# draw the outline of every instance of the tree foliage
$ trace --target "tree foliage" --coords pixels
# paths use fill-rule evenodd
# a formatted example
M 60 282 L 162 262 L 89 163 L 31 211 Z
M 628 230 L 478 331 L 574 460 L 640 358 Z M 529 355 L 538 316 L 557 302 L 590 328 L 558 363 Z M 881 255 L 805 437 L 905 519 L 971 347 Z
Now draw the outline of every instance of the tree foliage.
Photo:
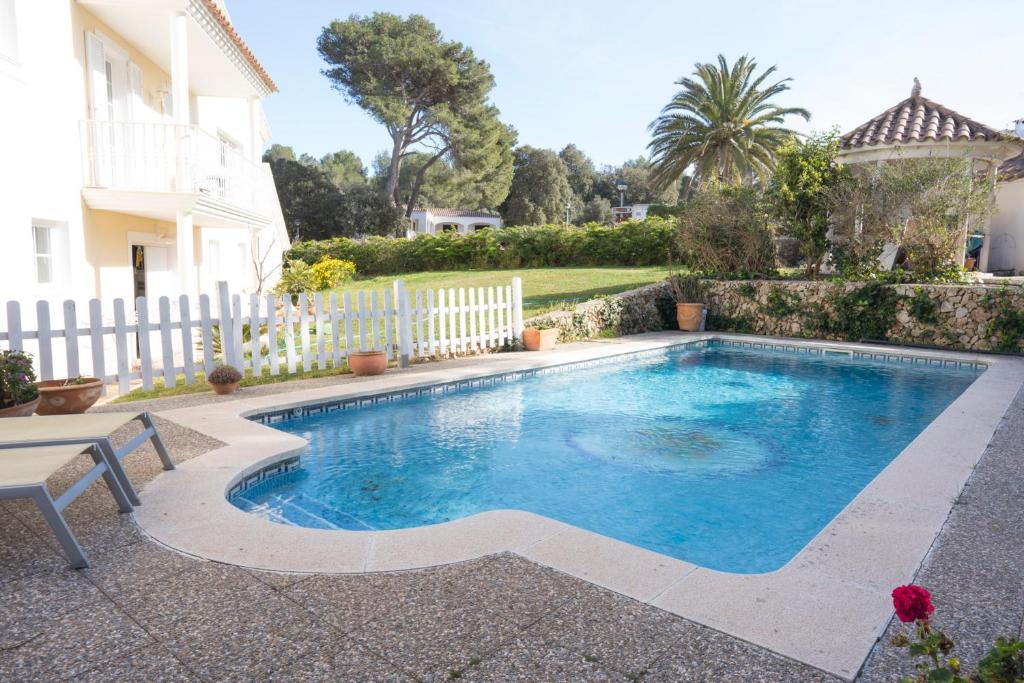
M 566 169 L 568 182 L 579 203 L 585 203 L 593 198 L 596 170 L 592 160 L 574 144 L 569 144 L 559 152 L 559 156 Z
M 774 216 L 781 222 L 783 234 L 799 239 L 801 255 L 810 275 L 815 276 L 819 271 L 829 250 L 829 195 L 848 179 L 848 172 L 838 161 L 840 143 L 836 133 L 813 136 L 802 142 L 793 137 L 778 150 L 776 167 L 770 184 L 769 195 Z
M 594 185 L 595 194 L 608 198 L 617 206 L 619 202 L 619 192 L 616 187 L 620 179 L 628 186 L 624 198 L 627 205 L 638 204 L 660 204 L 675 205 L 679 199 L 679 183 L 674 183 L 665 187 L 660 186 L 656 181 L 654 168 L 651 162 L 642 156 L 628 161 L 617 167 L 606 167 L 598 176 Z
M 962 267 L 964 250 L 970 227 L 984 225 L 994 208 L 994 189 L 990 181 L 976 176 L 968 159 L 900 159 L 869 167 L 855 167 L 847 179 L 830 190 L 827 198 L 832 230 L 832 258 L 839 271 L 852 278 L 876 272 L 884 245 L 891 244 L 898 248 L 897 266 L 914 272 L 916 281 L 955 279 Z
M 396 205 L 403 201 L 397 190 L 403 160 L 410 151 L 425 149 L 432 155 L 427 168 L 446 158 L 456 168 L 471 156 L 465 150 L 495 135 L 497 110 L 486 101 L 494 82 L 488 63 L 476 58 L 471 49 L 455 41 L 447 41 L 433 23 L 418 14 L 404 18 L 390 13 L 378 12 L 368 17 L 352 16 L 346 20 L 336 20 L 323 29 L 318 41 L 318 50 L 328 66 L 323 73 L 346 99 L 365 110 L 386 128 L 393 141 L 384 190 Z M 411 210 L 427 174 L 422 168 L 413 182 L 408 203 Z
M 342 150 L 323 156 L 319 161 L 317 165 L 323 170 L 334 185 L 340 189 L 344 189 L 351 186 L 365 185 L 367 181 L 367 174 L 360 158 L 353 152 L 346 150 Z
M 653 137 L 648 146 L 655 166 L 654 181 L 660 188 L 677 184 L 685 171 L 692 166 L 697 183 L 712 181 L 732 183 L 749 182 L 756 179 L 766 183 L 774 165 L 775 151 L 795 133 L 782 125 L 788 116 L 794 115 L 809 119 L 810 113 L 802 108 L 777 106 L 771 100 L 789 89 L 789 78 L 767 84 L 768 79 L 777 69 L 773 66 L 758 74 L 756 61 L 744 55 L 731 65 L 723 55 L 718 55 L 718 64 L 696 63 L 693 77 L 685 77 L 676 82 L 683 87 L 650 125 Z
M 523 225 L 553 223 L 563 220 L 566 204 L 572 201 L 573 196 L 565 166 L 557 154 L 551 150 L 522 146 L 515 150 L 513 178 L 508 196 L 500 210 L 507 225 Z
M 774 272 L 776 265 L 772 231 L 761 193 L 757 188 L 711 184 L 705 186 L 689 200 L 679 218 L 679 238 L 685 261 L 701 271 L 722 274 L 768 274 Z
M 289 235 L 292 240 L 321 239 L 337 236 L 389 235 L 400 234 L 406 224 L 401 211 L 392 206 L 385 195 L 364 183 L 351 185 L 342 190 L 336 186 L 322 168 L 290 159 L 278 149 L 274 158 L 268 150 L 263 159 L 270 164 Z

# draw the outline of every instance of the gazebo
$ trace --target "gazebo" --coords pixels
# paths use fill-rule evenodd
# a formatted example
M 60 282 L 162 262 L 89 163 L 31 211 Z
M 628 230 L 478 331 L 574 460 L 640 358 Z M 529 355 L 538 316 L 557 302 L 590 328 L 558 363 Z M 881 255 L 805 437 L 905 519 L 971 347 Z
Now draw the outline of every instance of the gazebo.
M 840 161 L 847 164 L 883 163 L 888 160 L 931 158 L 959 158 L 971 160 L 975 171 L 996 183 L 1007 170 L 1019 172 L 1024 151 L 1024 141 L 1016 134 L 998 130 L 974 120 L 946 106 L 923 97 L 919 80 L 915 77 L 910 96 L 841 137 Z M 998 211 L 1006 220 L 1006 211 L 1016 215 L 1009 222 L 1020 227 L 1021 236 L 1012 235 L 1011 239 L 1024 239 L 1024 204 L 1006 206 L 1000 201 Z M 987 270 L 992 240 L 985 225 L 979 265 L 981 271 Z

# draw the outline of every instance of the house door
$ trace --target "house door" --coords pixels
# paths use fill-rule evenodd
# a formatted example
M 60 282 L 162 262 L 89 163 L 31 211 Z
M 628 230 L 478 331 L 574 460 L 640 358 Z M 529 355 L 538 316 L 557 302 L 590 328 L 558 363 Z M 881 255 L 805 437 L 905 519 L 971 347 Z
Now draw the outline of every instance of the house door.
M 150 304 L 149 311 L 158 311 L 158 301 L 160 296 L 171 296 L 174 291 L 174 278 L 169 247 L 160 246 L 132 244 L 131 249 L 134 297 L 146 297 Z

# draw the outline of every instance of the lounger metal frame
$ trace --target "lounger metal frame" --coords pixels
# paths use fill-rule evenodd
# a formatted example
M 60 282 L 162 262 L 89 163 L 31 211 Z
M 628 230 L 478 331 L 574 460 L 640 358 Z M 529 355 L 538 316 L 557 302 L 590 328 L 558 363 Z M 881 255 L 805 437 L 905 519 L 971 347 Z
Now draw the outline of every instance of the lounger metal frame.
M 33 439 L 21 441 L 0 442 L 0 449 L 5 449 L 22 447 L 72 444 L 95 445 L 103 456 L 109 460 L 111 470 L 131 504 L 136 506 L 142 504 L 121 463 L 124 458 L 135 450 L 147 440 L 151 441 L 161 460 L 164 470 L 174 470 L 174 465 L 149 413 L 143 412 L 132 418 L 140 421 L 145 428 L 142 432 L 131 439 L 120 449 L 115 448 L 109 435 L 102 437 L 75 437 L 55 439 Z
M 0 499 L 11 499 L 30 498 L 34 501 L 58 540 L 73 568 L 84 568 L 89 566 L 87 559 L 78 542 L 63 516 L 62 511 L 99 477 L 103 477 L 121 512 L 132 512 L 133 506 L 115 473 L 121 469 L 120 463 L 95 444 L 88 444 L 83 450 L 91 455 L 95 464 L 87 473 L 73 484 L 56 499 L 52 498 L 45 483 L 23 484 L 7 486 L 0 485 Z

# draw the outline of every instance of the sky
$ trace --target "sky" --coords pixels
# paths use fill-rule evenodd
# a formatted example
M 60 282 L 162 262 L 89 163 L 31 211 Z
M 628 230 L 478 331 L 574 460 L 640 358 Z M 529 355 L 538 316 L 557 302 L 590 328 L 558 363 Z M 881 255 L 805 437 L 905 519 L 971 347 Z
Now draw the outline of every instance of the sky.
M 491 95 L 504 121 L 517 128 L 519 143 L 558 150 L 573 142 L 599 164 L 614 164 L 646 154 L 649 124 L 678 89 L 674 82 L 692 72 L 695 63 L 750 54 L 762 66 L 778 65 L 778 76 L 792 78 L 791 89 L 778 103 L 810 109 L 812 121 L 792 120 L 792 127 L 803 132 L 852 129 L 908 96 L 915 76 L 921 80 L 924 96 L 996 128 L 1010 128 L 1014 119 L 1024 117 L 1024 0 L 904 0 L 900 2 L 869 0 L 736 0 L 732 2 L 565 0 L 455 0 L 409 1 L 236 0 L 226 3 L 236 28 L 281 89 L 264 101 L 275 142 L 318 157 L 344 148 L 356 152 L 367 166 L 379 151 L 390 148 L 386 131 L 358 107 L 346 103 L 323 76 L 315 39 L 331 20 L 383 11 L 404 15 L 419 13 L 433 21 L 448 39 L 463 42 L 490 65 L 497 83 Z

